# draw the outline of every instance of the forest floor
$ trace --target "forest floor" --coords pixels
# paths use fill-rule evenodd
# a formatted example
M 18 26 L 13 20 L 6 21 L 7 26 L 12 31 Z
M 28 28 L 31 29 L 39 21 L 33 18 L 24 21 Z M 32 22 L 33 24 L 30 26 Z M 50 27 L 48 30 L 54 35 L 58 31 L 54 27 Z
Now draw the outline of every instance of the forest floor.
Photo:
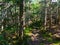
M 58 33 L 60 30 L 59 31 L 55 31 L 55 32 L 54 31 L 51 31 L 51 32 L 49 31 L 48 32 L 43 32 L 43 31 L 42 32 L 38 32 L 37 30 L 30 33 L 29 33 L 30 38 L 29 38 L 30 40 L 27 40 L 28 43 L 28 45 L 60 45 L 60 37 L 58 38 L 55 37 L 56 34 L 58 34 Z M 54 32 L 54 34 L 52 35 L 52 32 Z M 59 36 L 60 36 L 60 33 Z M 58 35 L 57 36 L 58 37 Z

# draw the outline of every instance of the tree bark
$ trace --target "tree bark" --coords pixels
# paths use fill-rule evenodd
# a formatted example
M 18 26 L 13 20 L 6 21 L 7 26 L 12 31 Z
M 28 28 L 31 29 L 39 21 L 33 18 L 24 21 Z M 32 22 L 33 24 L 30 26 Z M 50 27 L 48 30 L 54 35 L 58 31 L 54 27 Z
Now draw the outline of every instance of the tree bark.
M 22 45 L 23 41 L 23 36 L 22 38 L 23 30 L 23 0 L 19 0 L 19 44 L 21 44 Z

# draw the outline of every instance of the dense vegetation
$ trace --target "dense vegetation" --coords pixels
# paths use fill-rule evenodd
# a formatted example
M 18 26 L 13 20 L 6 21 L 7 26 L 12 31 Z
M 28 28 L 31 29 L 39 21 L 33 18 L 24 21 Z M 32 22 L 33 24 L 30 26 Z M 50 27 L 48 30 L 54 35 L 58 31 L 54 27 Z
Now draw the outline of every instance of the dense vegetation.
M 55 1 L 51 0 L 53 1 L 49 0 L 0 0 L 0 45 L 60 45 L 60 1 L 59 0 Z

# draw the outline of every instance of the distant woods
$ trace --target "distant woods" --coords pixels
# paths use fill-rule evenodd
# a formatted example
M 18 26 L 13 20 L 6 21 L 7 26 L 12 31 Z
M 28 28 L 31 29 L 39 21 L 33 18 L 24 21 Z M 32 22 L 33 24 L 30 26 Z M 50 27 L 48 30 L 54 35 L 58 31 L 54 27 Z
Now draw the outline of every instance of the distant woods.
M 17 45 L 17 43 L 22 45 L 23 40 L 24 42 L 24 37 L 26 36 L 26 32 L 30 32 L 34 29 L 45 31 L 47 32 L 48 31 L 56 30 L 54 31 L 59 30 L 60 30 L 60 1 L 56 2 L 52 2 L 51 0 L 39 0 L 41 1 L 37 0 L 36 1 L 28 0 L 1 0 L 0 3 L 0 43 L 1 45 L 5 43 L 5 45 Z M 3 43 L 2 41 L 3 39 Z

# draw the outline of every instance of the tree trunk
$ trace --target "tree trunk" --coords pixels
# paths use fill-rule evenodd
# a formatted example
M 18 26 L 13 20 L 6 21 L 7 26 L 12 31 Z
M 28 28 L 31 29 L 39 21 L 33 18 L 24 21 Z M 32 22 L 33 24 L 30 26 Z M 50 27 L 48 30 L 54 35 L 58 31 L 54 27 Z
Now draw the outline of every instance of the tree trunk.
M 19 44 L 21 44 L 22 45 L 23 41 L 23 36 L 22 38 L 23 32 L 23 0 L 19 0 L 19 8 L 20 6 L 19 11 Z

